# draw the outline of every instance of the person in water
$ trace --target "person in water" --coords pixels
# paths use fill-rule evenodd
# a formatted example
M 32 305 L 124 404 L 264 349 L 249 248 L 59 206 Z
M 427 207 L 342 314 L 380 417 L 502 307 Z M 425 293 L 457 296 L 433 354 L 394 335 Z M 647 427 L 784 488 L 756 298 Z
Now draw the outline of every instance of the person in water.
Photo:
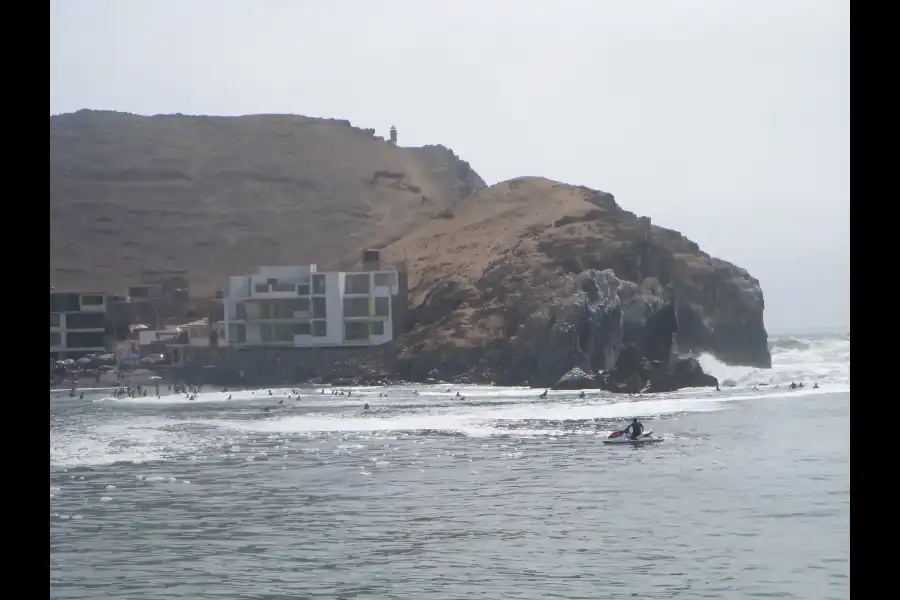
M 643 425 L 638 421 L 637 417 L 634 417 L 632 422 L 623 430 L 623 434 L 631 432 L 631 439 L 638 439 L 642 435 L 643 431 Z

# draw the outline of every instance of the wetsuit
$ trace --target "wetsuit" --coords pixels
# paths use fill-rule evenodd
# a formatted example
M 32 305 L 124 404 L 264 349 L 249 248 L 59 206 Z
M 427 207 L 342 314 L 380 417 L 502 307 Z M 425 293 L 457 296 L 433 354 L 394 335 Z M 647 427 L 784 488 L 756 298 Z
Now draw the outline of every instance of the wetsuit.
M 637 421 L 633 421 L 625 430 L 625 432 L 631 432 L 631 439 L 638 439 L 643 432 L 643 425 Z

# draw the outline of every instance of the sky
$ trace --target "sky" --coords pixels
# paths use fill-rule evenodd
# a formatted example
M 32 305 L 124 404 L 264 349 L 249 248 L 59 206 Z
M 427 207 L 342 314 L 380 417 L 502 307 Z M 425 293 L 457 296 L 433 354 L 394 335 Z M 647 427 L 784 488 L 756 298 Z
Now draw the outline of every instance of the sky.
M 401 145 L 443 144 L 453 149 L 490 184 L 521 176 L 539 176 L 611 192 L 621 206 L 690 237 L 709 253 L 742 266 L 760 281 L 766 298 L 766 325 L 770 332 L 849 327 L 849 137 L 849 2 L 845 0 L 455 0 L 451 2 L 412 0 L 52 0 L 50 30 L 50 113 L 57 114 L 90 107 L 144 114 L 175 113 L 225 115 L 284 113 L 349 119 L 355 126 L 376 128 L 382 136 L 395 123 Z

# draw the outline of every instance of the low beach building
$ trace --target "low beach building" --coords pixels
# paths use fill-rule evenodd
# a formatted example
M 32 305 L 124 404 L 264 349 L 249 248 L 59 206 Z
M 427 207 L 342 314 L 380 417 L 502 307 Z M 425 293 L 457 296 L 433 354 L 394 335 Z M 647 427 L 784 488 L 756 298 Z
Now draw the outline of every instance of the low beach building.
M 181 325 L 177 328 L 179 335 L 175 336 L 165 343 L 166 353 L 171 359 L 172 364 L 178 365 L 192 363 L 212 363 L 220 355 L 219 350 L 227 346 L 224 321 L 210 321 L 207 317 Z
M 107 297 L 105 293 L 90 293 L 50 291 L 50 356 L 54 359 L 76 359 L 89 354 L 100 354 L 108 352 L 109 340 L 107 333 Z
M 255 274 L 230 277 L 224 291 L 225 334 L 228 345 L 236 349 L 255 347 L 287 347 L 300 348 L 372 346 L 384 344 L 394 339 L 399 319 L 405 317 L 406 295 L 405 274 L 392 269 L 382 269 L 377 251 L 365 251 L 362 271 L 318 271 L 316 265 L 260 267 Z

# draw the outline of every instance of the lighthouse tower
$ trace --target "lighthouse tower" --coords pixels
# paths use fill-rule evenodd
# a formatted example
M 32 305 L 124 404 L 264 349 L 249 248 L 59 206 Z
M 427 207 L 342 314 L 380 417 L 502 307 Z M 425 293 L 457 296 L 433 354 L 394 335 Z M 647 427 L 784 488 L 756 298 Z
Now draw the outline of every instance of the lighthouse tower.
M 397 143 L 397 130 L 396 128 L 393 124 L 390 129 L 390 134 L 389 138 L 390 142 L 396 145 Z

